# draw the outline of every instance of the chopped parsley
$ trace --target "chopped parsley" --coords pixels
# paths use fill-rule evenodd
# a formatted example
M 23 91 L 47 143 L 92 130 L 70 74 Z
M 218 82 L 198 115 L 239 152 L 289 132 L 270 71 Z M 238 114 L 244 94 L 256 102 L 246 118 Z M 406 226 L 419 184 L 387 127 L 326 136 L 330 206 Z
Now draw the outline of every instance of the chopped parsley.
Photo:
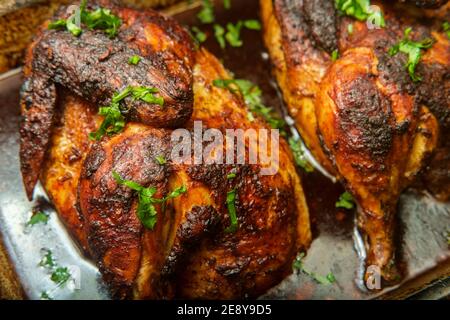
M 217 79 L 213 81 L 214 86 L 221 88 L 227 88 L 230 92 L 235 93 L 239 92 L 242 96 L 250 112 L 249 111 L 248 117 L 250 121 L 253 121 L 253 114 L 260 116 L 273 128 L 282 130 L 285 125 L 285 122 L 277 116 L 272 108 L 265 106 L 262 102 L 262 93 L 261 89 L 250 81 L 243 79 Z
M 164 100 L 163 98 L 159 96 L 155 96 L 154 94 L 159 92 L 160 91 L 156 88 L 152 87 L 145 87 L 142 86 L 138 87 L 127 87 L 130 88 L 133 99 L 134 100 L 141 100 L 148 103 L 152 104 L 156 104 L 160 106 L 164 106 Z
M 337 60 L 339 57 L 339 52 L 338 50 L 334 50 L 331 55 L 331 58 L 333 62 Z
M 158 92 L 158 89 L 151 87 L 135 87 L 129 86 L 120 92 L 114 94 L 112 98 L 109 106 L 100 107 L 98 114 L 105 117 L 98 130 L 89 134 L 89 138 L 92 140 L 99 140 L 106 134 L 110 136 L 122 131 L 125 125 L 125 120 L 120 105 L 121 101 L 131 95 L 133 100 L 141 100 L 148 103 L 156 104 L 163 106 L 165 100 L 161 97 L 156 96 L 153 94 Z
M 243 41 L 240 38 L 240 33 L 242 28 L 243 22 L 239 21 L 235 24 L 231 23 L 227 23 L 226 27 L 227 31 L 226 35 L 225 33 L 225 38 L 229 44 L 233 47 L 240 47 L 243 45 Z
M 231 8 L 231 0 L 223 0 L 223 4 L 224 8 L 228 10 L 229 9 Z
M 261 30 L 261 23 L 257 20 L 251 19 L 249 20 L 239 21 L 235 24 L 231 23 L 227 23 L 225 28 L 218 24 L 214 24 L 213 27 L 214 31 L 214 35 L 221 48 L 223 49 L 226 47 L 226 43 L 233 47 L 240 47 L 243 45 L 243 41 L 241 39 L 241 31 L 243 27 L 244 27 L 250 30 Z
M 29 220 L 26 225 L 28 226 L 32 226 L 37 224 L 40 223 L 47 223 L 49 219 L 49 215 L 47 213 L 40 211 L 38 212 L 33 214 Z
M 292 265 L 293 269 L 299 272 L 302 272 L 306 274 L 312 278 L 317 282 L 324 285 L 330 285 L 337 281 L 336 280 L 334 274 L 330 272 L 325 276 L 322 276 L 308 270 L 304 268 L 303 263 L 303 259 L 305 255 L 302 251 L 296 257 Z
M 158 163 L 158 164 L 162 165 L 166 164 L 167 161 L 166 160 L 163 155 L 159 155 L 155 157 L 155 159 Z
M 221 48 L 224 49 L 226 46 L 225 38 L 224 37 L 225 33 L 225 29 L 220 25 L 216 24 L 213 25 L 214 33 L 215 37 Z
M 194 39 L 200 43 L 202 43 L 206 41 L 208 36 L 197 27 L 195 26 L 191 28 L 191 29 L 194 34 L 193 35 Z
M 226 203 L 230 219 L 230 225 L 225 229 L 225 233 L 234 233 L 237 231 L 238 227 L 238 222 L 236 212 L 235 199 L 236 201 L 236 190 L 234 189 L 228 192 L 227 191 Z
M 349 24 L 347 27 L 347 31 L 349 35 L 353 34 L 354 29 L 353 24 Z
M 71 275 L 67 267 L 57 267 L 53 272 L 50 277 L 51 280 L 60 286 L 61 286 L 67 282 L 70 279 Z
M 197 18 L 204 24 L 206 24 L 213 23 L 215 18 L 214 15 L 214 10 L 212 2 L 209 0 L 203 0 L 202 3 L 202 7 L 201 11 L 197 14 Z
M 102 30 L 111 38 L 115 37 L 122 22 L 120 18 L 111 13 L 110 9 L 98 8 L 94 11 L 87 11 L 86 6 L 87 0 L 83 0 L 80 5 L 70 17 L 66 19 L 60 19 L 50 23 L 48 26 L 49 29 L 66 29 L 77 37 L 82 33 L 81 24 L 83 24 L 90 30 L 97 29 Z
M 415 73 L 416 66 L 418 65 L 422 56 L 422 49 L 426 49 L 430 48 L 433 44 L 433 39 L 429 38 L 417 42 L 410 39 L 410 35 L 412 28 L 410 27 L 405 30 L 404 34 L 404 38 L 397 44 L 390 48 L 388 53 L 392 56 L 394 56 L 399 52 L 401 52 L 408 55 L 408 60 L 405 66 L 412 80 L 415 82 L 421 81 L 423 79 Z
M 154 187 L 144 187 L 134 181 L 122 179 L 122 177 L 117 172 L 111 172 L 114 178 L 118 184 L 123 185 L 137 192 L 138 196 L 138 202 L 137 215 L 139 219 L 145 228 L 152 230 L 157 222 L 157 211 L 154 205 L 157 204 L 165 204 L 169 200 L 179 196 L 187 191 L 187 189 L 184 185 L 177 188 L 173 191 L 167 196 L 161 199 L 158 199 L 153 197 L 158 190 Z
M 313 166 L 309 163 L 305 156 L 304 147 L 304 146 L 301 140 L 291 137 L 288 139 L 289 145 L 293 153 L 295 162 L 298 166 L 302 168 L 307 172 L 313 172 L 314 170 Z
M 141 58 L 141 57 L 137 55 L 134 55 L 128 59 L 128 63 L 131 65 L 136 65 L 140 62 Z
M 252 19 L 248 20 L 246 20 L 243 22 L 245 27 L 248 29 L 253 30 L 261 30 L 261 24 L 258 20 Z
M 442 25 L 443 30 L 446 34 L 449 39 L 450 39 L 450 23 L 446 21 L 446 23 L 445 21 Z
M 230 180 L 235 178 L 236 177 L 236 173 L 230 173 L 226 176 L 228 177 L 226 178 Z
M 45 291 L 41 292 L 41 294 L 40 299 L 43 300 L 55 300 L 46 292 L 48 291 Z
M 349 192 L 346 191 L 340 195 L 339 200 L 335 203 L 335 207 L 338 208 L 353 209 L 354 207 L 354 200 L 352 196 Z
M 52 251 L 48 249 L 44 249 L 45 254 L 41 261 L 40 260 L 39 266 L 50 269 L 52 269 L 57 265 L 52 253 Z
M 385 27 L 385 21 L 382 12 L 377 10 L 372 10 L 370 6 L 370 0 L 335 0 L 335 7 L 343 14 L 356 18 L 357 20 L 364 21 L 368 20 L 378 27 Z

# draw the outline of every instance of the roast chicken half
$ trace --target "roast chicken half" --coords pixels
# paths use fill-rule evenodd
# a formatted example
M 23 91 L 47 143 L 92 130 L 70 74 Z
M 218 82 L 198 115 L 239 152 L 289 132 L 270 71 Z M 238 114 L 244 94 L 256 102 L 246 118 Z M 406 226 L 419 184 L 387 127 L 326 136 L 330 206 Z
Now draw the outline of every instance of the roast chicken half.
M 82 248 L 97 264 L 114 298 L 231 298 L 256 297 L 277 283 L 291 272 L 292 261 L 298 252 L 307 248 L 311 239 L 308 211 L 302 189 L 288 145 L 283 139 L 279 140 L 278 171 L 272 175 L 262 175 L 263 164 L 208 164 L 208 153 L 202 163 L 174 162 L 171 158 L 174 146 L 171 136 L 177 128 L 191 134 L 200 120 L 200 132 L 213 128 L 224 133 L 228 129 L 269 130 L 263 119 L 250 119 L 243 97 L 236 91 L 215 85 L 214 80 L 231 78 L 216 58 L 204 49 L 197 48 L 186 31 L 174 21 L 153 11 L 139 11 L 112 6 L 102 1 L 102 10 L 96 5 L 81 5 L 81 33 L 69 23 L 74 9 L 62 8 L 52 24 L 46 23 L 29 48 L 25 70 L 25 80 L 21 95 L 22 114 L 20 155 L 24 182 L 28 197 L 32 198 L 34 186 L 39 178 L 64 223 Z M 86 26 L 99 10 L 110 19 L 110 23 Z M 244 146 L 247 152 L 272 145 L 251 144 L 247 142 Z
M 302 0 L 261 0 L 262 18 L 265 26 L 264 37 L 274 65 L 274 71 L 290 113 L 306 144 L 323 167 L 341 180 L 358 204 L 358 225 L 366 243 L 367 265 L 377 268 L 386 282 L 394 282 L 400 278 L 395 261 L 394 238 L 395 214 L 399 196 L 424 167 L 427 159 L 432 155 L 431 166 L 425 176 L 436 183 L 428 187 L 441 200 L 449 199 L 450 177 L 448 137 L 450 116 L 450 44 L 446 20 L 449 15 L 449 5 L 442 1 L 371 1 L 372 7 L 362 7 L 370 1 Z M 415 4 L 421 7 L 443 7 L 432 10 L 418 8 Z

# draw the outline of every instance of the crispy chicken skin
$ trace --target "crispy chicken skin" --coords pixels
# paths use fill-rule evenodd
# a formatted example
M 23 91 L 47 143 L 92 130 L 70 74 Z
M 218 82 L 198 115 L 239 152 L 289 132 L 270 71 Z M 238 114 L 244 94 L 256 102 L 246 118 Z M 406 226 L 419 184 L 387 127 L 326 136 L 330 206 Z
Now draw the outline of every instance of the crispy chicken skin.
M 124 102 L 128 112 L 127 119 L 159 127 L 173 127 L 183 123 L 191 116 L 193 99 L 192 84 L 192 68 L 193 64 L 192 43 L 189 34 L 173 21 L 163 17 L 154 12 L 144 13 L 128 9 L 118 9 L 112 6 L 112 12 L 121 18 L 122 23 L 118 36 L 112 40 L 101 31 L 85 30 L 79 37 L 75 37 L 70 33 L 47 29 L 45 24 L 28 51 L 24 73 L 25 79 L 21 94 L 21 104 L 24 120 L 21 126 L 21 167 L 28 197 L 31 199 L 33 189 L 38 177 L 40 167 L 46 151 L 50 135 L 57 96 L 56 86 L 60 86 L 98 105 L 108 105 L 114 93 L 119 92 L 129 86 L 156 87 L 164 100 L 164 106 L 126 98 Z M 142 56 L 139 69 L 128 63 L 128 59 L 134 55 Z M 56 18 L 67 18 L 68 14 L 63 6 Z
M 329 0 L 300 1 L 292 0 L 261 0 L 262 18 L 265 26 L 264 38 L 274 65 L 274 70 L 288 107 L 305 142 L 324 167 L 336 175 L 353 195 L 358 204 L 358 225 L 364 236 L 367 248 L 367 264 L 379 267 L 384 280 L 391 283 L 399 278 L 395 263 L 395 253 L 393 239 L 397 201 L 402 190 L 410 184 L 423 167 L 424 162 L 436 148 L 439 132 L 444 132 L 450 108 L 449 82 L 450 54 L 449 40 L 441 30 L 441 22 L 437 20 L 428 24 L 417 22 L 418 9 L 397 5 L 386 5 L 374 1 L 384 12 L 386 28 L 369 30 L 367 24 L 348 17 L 340 17 Z M 404 67 L 407 58 L 401 54 L 391 57 L 387 51 L 403 37 L 404 28 L 412 26 L 414 39 L 419 40 L 431 35 L 435 40 L 434 46 L 425 53 L 417 70 L 424 79 L 416 84 L 412 81 Z M 340 57 L 332 62 L 331 53 L 338 49 Z M 350 35 L 347 26 L 353 24 L 353 31 Z M 323 20 L 314 19 L 319 14 Z M 446 140 L 445 135 L 441 135 L 440 140 Z M 408 11 L 414 18 L 408 17 Z
M 55 120 L 52 132 L 48 133 L 49 147 L 43 163 L 40 179 L 64 223 L 77 241 L 98 266 L 113 298 L 175 298 L 228 299 L 259 296 L 291 272 L 293 259 L 300 250 L 306 250 L 311 240 L 308 210 L 293 158 L 286 141 L 280 138 L 278 170 L 274 175 L 262 175 L 263 164 L 240 164 L 208 164 L 208 159 L 214 155 L 205 153 L 203 164 L 179 163 L 170 160 L 174 145 L 170 137 L 175 128 L 163 128 L 135 121 L 128 121 L 123 132 L 111 137 L 105 136 L 99 141 L 88 140 L 88 134 L 98 126 L 102 119 L 96 115 L 98 100 L 82 95 L 85 86 L 80 85 L 78 93 L 58 85 L 53 93 L 57 100 L 57 108 L 52 108 Z M 245 103 L 240 95 L 212 85 L 215 79 L 230 78 L 229 74 L 215 57 L 202 48 L 185 53 L 193 59 L 191 72 L 193 97 L 192 116 L 177 128 L 193 133 L 196 121 L 202 121 L 203 130 L 214 128 L 225 134 L 226 129 L 270 129 L 261 119 L 249 120 Z M 134 191 L 116 182 L 112 175 L 113 170 L 123 178 L 134 181 L 145 187 L 156 186 L 155 198 L 161 198 L 182 185 L 186 186 L 187 192 L 167 202 L 165 206 L 155 204 L 158 219 L 153 230 L 145 228 L 137 216 L 138 197 Z M 158 17 L 153 11 L 141 12 L 139 20 L 133 22 L 133 28 L 145 30 L 156 21 L 167 23 L 166 18 Z M 235 205 L 238 222 L 238 231 L 229 233 L 225 229 L 231 224 L 226 195 L 234 189 L 236 197 Z M 248 158 L 251 150 L 258 152 L 266 146 L 270 151 L 271 143 L 254 145 L 247 140 L 244 147 Z M 131 16 L 138 14 L 125 9 L 115 9 L 117 14 L 124 16 L 123 10 Z M 26 123 L 28 117 L 40 115 L 36 111 L 32 114 L 23 109 Z M 168 161 L 163 165 L 156 160 L 156 156 L 162 156 Z M 154 39 L 152 33 L 146 33 L 149 43 Z M 235 173 L 235 178 L 227 178 L 228 173 Z M 153 42 L 148 51 L 160 44 Z M 169 31 L 173 33 L 180 32 L 178 27 Z M 23 172 L 25 183 L 29 170 Z M 22 139 L 22 144 L 30 142 Z

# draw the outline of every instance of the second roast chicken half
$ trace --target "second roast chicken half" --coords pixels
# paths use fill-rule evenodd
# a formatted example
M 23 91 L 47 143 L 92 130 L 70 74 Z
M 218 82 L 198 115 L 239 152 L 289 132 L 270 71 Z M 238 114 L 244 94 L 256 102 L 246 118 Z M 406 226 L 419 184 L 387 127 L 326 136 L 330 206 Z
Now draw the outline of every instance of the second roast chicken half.
M 450 187 L 450 149 L 448 145 L 450 117 L 450 45 L 445 22 L 449 15 L 447 1 L 359 1 L 309 0 L 261 0 L 262 17 L 265 28 L 264 38 L 272 59 L 276 76 L 288 108 L 303 139 L 318 161 L 331 173 L 340 179 L 358 203 L 358 225 L 364 237 L 367 251 L 367 266 L 377 267 L 384 280 L 391 283 L 400 279 L 395 260 L 394 237 L 396 208 L 400 194 L 424 168 L 426 161 L 432 156 L 428 171 L 424 176 L 430 190 L 441 200 L 448 199 Z M 419 9 L 415 4 L 424 7 L 444 7 L 434 10 Z
M 171 133 L 178 128 L 192 133 L 195 121 L 201 121 L 201 130 L 214 128 L 225 134 L 225 129 L 269 129 L 261 119 L 249 120 L 247 107 L 240 94 L 214 85 L 214 81 L 230 77 L 218 60 L 204 49 L 196 49 L 188 33 L 175 22 L 152 11 L 138 11 L 103 4 L 108 16 L 114 15 L 107 28 L 83 29 L 80 34 L 74 35 L 66 22 L 59 22 L 49 31 L 47 22 L 29 49 L 25 71 L 25 83 L 22 91 L 21 160 L 23 179 L 30 199 L 35 183 L 39 177 L 64 223 L 83 249 L 97 264 L 114 298 L 233 298 L 256 297 L 280 281 L 291 272 L 292 261 L 298 252 L 307 248 L 311 239 L 308 211 L 302 188 L 288 145 L 280 138 L 278 170 L 274 175 L 262 175 L 260 164 L 186 164 L 171 162 Z M 107 127 L 109 135 L 87 137 L 98 130 L 105 118 L 115 122 L 116 127 Z M 96 16 L 82 15 L 99 9 L 96 5 L 83 8 L 81 17 L 89 24 Z M 70 18 L 67 8 L 62 8 L 54 21 Z M 110 114 L 99 117 L 98 107 L 108 105 Z M 246 155 L 253 148 L 262 148 L 246 142 Z M 121 99 L 119 112 L 113 113 L 119 99 Z M 152 91 L 140 90 L 151 87 Z

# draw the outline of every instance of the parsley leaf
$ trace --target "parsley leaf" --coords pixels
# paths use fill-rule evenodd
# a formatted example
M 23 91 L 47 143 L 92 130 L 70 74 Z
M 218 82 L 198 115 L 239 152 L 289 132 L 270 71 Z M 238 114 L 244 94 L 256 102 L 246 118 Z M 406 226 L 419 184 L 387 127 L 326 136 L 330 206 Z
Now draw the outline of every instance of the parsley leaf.
M 225 29 L 221 26 L 217 24 L 215 24 L 213 25 L 214 33 L 215 37 L 219 44 L 222 49 L 224 49 L 226 46 L 225 38 L 224 37 L 225 33 Z
M 228 10 L 229 9 L 231 8 L 231 0 L 223 0 L 223 4 L 224 8 Z
M 47 268 L 52 269 L 57 265 L 52 253 L 52 251 L 48 249 L 44 249 L 45 254 L 41 261 L 39 262 L 39 266 Z
M 371 9 L 370 4 L 370 0 L 335 0 L 335 7 L 342 13 L 348 16 L 351 16 L 361 21 L 365 21 L 367 20 L 371 21 L 375 25 L 379 27 L 385 27 L 385 21 L 383 15 L 381 11 L 376 11 Z
M 88 12 L 84 11 L 82 13 L 82 21 L 90 30 L 97 29 L 103 30 L 110 38 L 114 38 L 118 34 L 118 30 L 121 25 L 121 19 L 116 16 L 108 9 L 99 8 L 92 12 Z
M 244 25 L 247 29 L 254 30 L 261 30 L 261 25 L 259 21 L 258 20 L 250 19 L 251 20 L 246 20 L 244 21 Z
M 32 226 L 39 223 L 47 223 L 49 219 L 49 215 L 44 212 L 40 211 L 38 212 L 33 214 L 29 220 L 26 225 L 28 226 Z
M 226 46 L 226 42 L 233 47 L 240 47 L 243 45 L 243 41 L 241 39 L 241 31 L 243 27 L 244 27 L 250 30 L 261 30 L 261 23 L 257 20 L 251 19 L 249 20 L 239 21 L 235 24 L 231 23 L 226 23 L 226 30 L 221 26 L 217 24 L 213 25 L 215 37 L 219 44 L 223 50 Z
M 120 18 L 111 13 L 110 9 L 99 8 L 90 12 L 86 10 L 86 5 L 87 1 L 83 0 L 80 5 L 70 17 L 66 19 L 60 19 L 50 23 L 48 26 L 49 29 L 66 29 L 75 36 L 78 36 L 82 33 L 81 24 L 84 24 L 89 30 L 98 29 L 102 30 L 111 38 L 115 37 L 122 22 Z
M 309 163 L 305 157 L 304 152 L 304 146 L 301 140 L 291 137 L 288 139 L 289 145 L 293 153 L 295 162 L 297 165 L 305 170 L 305 172 L 313 172 L 314 170 L 313 166 Z
M 353 29 L 353 24 L 349 24 L 347 27 L 347 31 L 349 35 L 353 34 L 354 28 Z
M 114 94 L 111 100 L 111 104 L 108 106 L 100 107 L 98 114 L 105 117 L 98 130 L 88 135 L 91 140 L 99 140 L 106 134 L 110 136 L 122 131 L 125 125 L 125 120 L 120 107 L 120 102 L 124 99 L 131 95 L 134 100 L 141 100 L 145 102 L 162 106 L 164 103 L 164 99 L 153 94 L 159 92 L 158 89 L 151 87 L 142 87 L 144 86 L 137 87 L 129 86 L 120 92 Z
M 214 12 L 213 5 L 210 0 L 203 0 L 202 3 L 202 7 L 201 11 L 197 14 L 198 19 L 204 24 L 208 24 L 214 22 L 215 17 L 214 16 Z
M 339 57 L 339 52 L 338 50 L 334 50 L 331 55 L 331 58 L 333 62 L 337 60 Z
M 236 212 L 235 200 L 236 198 L 236 190 L 234 189 L 226 193 L 227 194 L 226 203 L 230 219 L 230 225 L 223 231 L 226 233 L 233 233 L 237 231 L 238 227 L 238 222 Z
M 352 196 L 349 192 L 348 193 L 347 191 L 340 195 L 339 200 L 335 203 L 335 207 L 338 208 L 353 209 L 354 205 L 354 200 Z
M 67 25 L 66 19 L 60 19 L 49 23 L 48 28 L 50 30 L 56 29 L 54 30 L 60 29 L 64 29 L 68 26 Z
M 67 267 L 57 267 L 53 273 L 51 275 L 50 279 L 54 282 L 58 284 L 60 286 L 64 284 L 70 279 L 71 275 Z
M 153 198 L 153 197 L 157 191 L 155 187 L 150 187 L 146 188 L 135 182 L 130 180 L 126 180 L 121 177 L 117 172 L 111 172 L 114 178 L 118 184 L 123 185 L 137 192 L 138 196 L 138 202 L 137 215 L 139 219 L 145 228 L 152 230 L 157 222 L 157 211 L 154 204 L 161 203 L 164 205 L 168 200 L 177 197 L 186 192 L 187 192 L 187 188 L 183 186 L 178 187 L 167 196 L 161 199 Z
M 446 23 L 445 21 L 442 25 L 443 30 L 446 34 L 449 39 L 450 39 L 450 23 L 446 21 Z
M 131 91 L 133 98 L 133 100 L 141 100 L 148 103 L 155 104 L 162 106 L 164 105 L 164 100 L 162 97 L 158 97 L 154 95 L 154 93 L 158 93 L 160 91 L 156 88 L 152 87 L 146 87 L 140 86 L 142 87 L 131 87 Z
M 426 49 L 430 48 L 433 44 L 433 39 L 429 38 L 425 38 L 424 40 L 417 42 L 411 40 L 409 36 L 412 30 L 410 27 L 405 30 L 404 34 L 404 38 L 397 44 L 390 48 L 388 52 L 391 56 L 395 56 L 399 52 L 401 52 L 408 55 L 408 60 L 405 66 L 412 80 L 415 82 L 421 81 L 423 79 L 418 75 L 416 75 L 415 70 L 422 56 L 422 49 Z
M 292 265 L 293 269 L 299 272 L 302 272 L 306 274 L 312 278 L 317 282 L 324 285 L 330 285 L 337 281 L 336 280 L 334 274 L 330 272 L 324 277 L 324 276 L 319 275 L 304 268 L 303 263 L 303 259 L 305 255 L 302 251 L 296 257 Z
M 121 132 L 125 125 L 125 119 L 121 112 L 120 108 L 118 103 L 112 103 L 110 106 L 100 107 L 98 114 L 105 117 L 103 121 L 98 130 L 89 134 L 89 138 L 92 140 L 100 140 L 105 134 L 110 135 Z
M 243 23 L 242 21 L 239 21 L 235 24 L 229 23 L 228 22 L 226 26 L 227 32 L 225 35 L 225 38 L 229 44 L 233 47 L 240 47 L 244 44 L 240 38 L 240 33 Z
M 141 57 L 137 55 L 135 55 L 131 56 L 128 60 L 128 63 L 132 65 L 136 65 L 140 62 L 141 58 Z
M 277 116 L 271 107 L 265 106 L 262 102 L 262 93 L 261 89 L 250 81 L 243 79 L 217 79 L 213 81 L 213 85 L 220 88 L 224 88 L 228 89 L 231 93 L 240 93 L 244 99 L 245 102 L 250 112 L 249 116 L 249 120 L 253 121 L 253 113 L 263 118 L 272 128 L 277 129 L 283 129 L 285 122 Z
M 203 32 L 197 27 L 196 28 L 195 26 L 190 29 L 194 32 L 194 38 L 200 43 L 202 43 L 206 41 L 207 39 L 207 35 Z
M 48 291 L 45 291 L 41 292 L 41 294 L 40 299 L 43 300 L 55 300 L 46 292 Z
M 158 164 L 162 165 L 166 164 L 167 161 L 166 160 L 163 155 L 159 155 L 155 157 L 155 159 L 158 163 Z
M 236 177 L 236 173 L 230 173 L 226 176 L 228 177 L 226 178 L 230 180 L 235 178 Z
M 72 33 L 72 35 L 76 36 L 77 38 L 82 32 L 82 30 L 80 26 L 81 22 L 81 17 L 80 8 L 77 8 L 72 16 L 67 19 L 66 26 L 67 30 Z

